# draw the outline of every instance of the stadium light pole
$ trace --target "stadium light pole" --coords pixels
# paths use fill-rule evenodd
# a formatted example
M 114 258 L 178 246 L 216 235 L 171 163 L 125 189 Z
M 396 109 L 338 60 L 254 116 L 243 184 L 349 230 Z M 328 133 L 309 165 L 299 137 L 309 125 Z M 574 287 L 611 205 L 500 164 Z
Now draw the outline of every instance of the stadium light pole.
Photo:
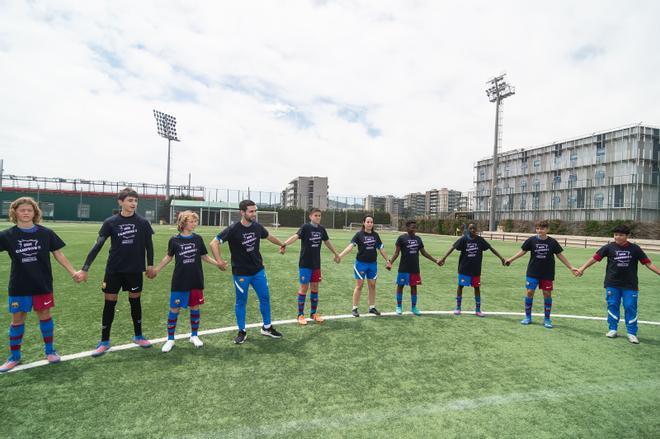
M 495 125 L 494 136 L 493 169 L 491 184 L 489 223 L 489 231 L 495 231 L 496 188 L 497 188 L 497 175 L 499 144 L 499 139 L 500 115 L 502 100 L 516 93 L 515 88 L 508 84 L 504 78 L 506 74 L 495 77 L 488 81 L 489 87 L 486 92 L 490 101 L 496 103 Z
M 170 186 L 171 152 L 171 141 L 175 141 L 180 142 L 177 136 L 176 127 L 176 118 L 172 116 L 154 109 L 153 113 L 157 123 L 157 127 L 158 135 L 168 140 L 167 165 L 166 188 L 166 198 L 170 198 Z

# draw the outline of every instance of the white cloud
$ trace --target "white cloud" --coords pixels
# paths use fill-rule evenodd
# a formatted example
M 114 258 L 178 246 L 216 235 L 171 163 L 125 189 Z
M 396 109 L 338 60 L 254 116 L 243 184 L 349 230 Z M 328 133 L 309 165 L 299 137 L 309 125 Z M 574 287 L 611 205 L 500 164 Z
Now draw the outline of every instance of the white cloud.
M 181 143 L 173 146 L 173 183 L 185 184 L 190 171 L 195 185 L 278 191 L 296 175 L 327 175 L 333 194 L 403 193 L 443 186 L 466 190 L 472 186 L 473 162 L 491 153 L 494 109 L 485 96 L 486 80 L 505 70 L 518 92 L 504 103 L 504 149 L 530 146 L 634 122 L 660 123 L 659 59 L 655 56 L 660 6 L 650 1 L 628 4 L 614 1 L 558 2 L 544 5 L 518 1 L 460 3 L 427 1 L 301 1 L 263 2 L 58 2 L 7 2 L 0 4 L 0 101 L 0 153 L 8 173 L 18 174 L 163 182 L 167 143 L 156 135 L 152 107 L 177 116 Z

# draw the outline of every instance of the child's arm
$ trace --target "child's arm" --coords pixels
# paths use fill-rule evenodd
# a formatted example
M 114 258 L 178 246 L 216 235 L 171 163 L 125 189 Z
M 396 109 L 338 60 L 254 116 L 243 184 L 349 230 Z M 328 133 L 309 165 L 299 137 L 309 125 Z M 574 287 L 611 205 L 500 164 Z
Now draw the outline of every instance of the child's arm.
M 154 275 L 154 277 L 174 258 L 168 254 L 167 253 L 157 266 L 153 269 Z
M 99 234 L 95 243 L 89 252 L 87 256 L 84 264 L 81 269 L 77 274 L 78 278 L 82 281 L 87 281 L 88 276 L 88 272 L 93 262 L 103 246 L 108 237 L 103 235 Z
M 156 274 L 154 272 L 154 266 L 153 268 L 154 260 L 154 249 L 153 244 L 152 233 L 147 232 L 146 241 L 146 253 L 147 263 L 146 272 L 147 276 L 151 279 L 155 278 Z
M 650 261 L 647 262 L 649 263 L 644 264 L 646 267 L 655 273 L 659 275 L 660 275 L 660 269 L 656 266 Z
M 212 258 L 207 254 L 201 256 L 202 260 L 208 263 L 213 265 L 218 266 L 218 264 L 216 260 Z
M 297 233 L 295 233 L 283 242 L 280 248 L 280 253 L 283 254 L 285 253 L 285 247 L 295 242 L 299 237 Z
M 428 259 L 434 262 L 434 264 L 441 265 L 441 260 L 435 258 L 428 253 L 425 248 L 421 248 L 420 251 L 421 254 Z
M 220 245 L 220 241 L 215 237 L 210 244 L 211 251 L 217 263 L 218 268 L 224 272 L 227 268 L 227 262 L 223 260 L 221 256 Z
M 563 254 L 564 253 L 559 253 L 558 252 L 557 257 L 575 276 L 580 276 L 581 272 L 575 267 L 571 264 Z
M 343 258 L 346 255 L 351 252 L 355 244 L 352 242 L 339 254 L 339 258 Z
M 329 239 L 325 241 L 324 242 L 326 246 L 334 255 L 334 261 L 337 263 L 339 263 L 341 259 L 338 252 L 336 250 L 334 246 Z
M 584 272 L 585 270 L 597 262 L 599 261 L 593 257 L 590 258 L 590 259 L 585 262 L 582 266 L 578 268 L 579 273 L 580 271 L 580 277 Z
M 440 260 L 438 264 L 440 265 L 444 265 L 445 262 L 447 258 L 447 257 L 456 249 L 452 246 L 447 252 Z
M 505 261 L 505 265 L 509 266 L 514 261 L 519 258 L 523 256 L 528 252 L 526 251 L 521 249 L 513 256 Z
M 79 283 L 83 279 L 78 274 L 72 265 L 64 255 L 61 250 L 56 250 L 52 252 L 54 257 L 61 266 L 66 269 L 75 281 Z
M 505 258 L 500 255 L 499 252 L 497 252 L 495 248 L 491 246 L 491 248 L 490 248 L 493 254 L 495 255 L 501 260 L 502 264 L 502 265 L 506 265 L 506 261 Z
M 384 246 L 379 249 L 380 254 L 382 255 L 386 262 L 386 269 L 390 270 L 392 266 L 392 264 L 390 260 L 389 260 L 386 252 Z
M 385 267 L 389 270 L 391 270 L 393 264 L 396 260 L 398 257 L 400 253 L 400 247 L 397 245 L 395 245 L 395 251 L 393 255 L 389 260 L 389 268 Z

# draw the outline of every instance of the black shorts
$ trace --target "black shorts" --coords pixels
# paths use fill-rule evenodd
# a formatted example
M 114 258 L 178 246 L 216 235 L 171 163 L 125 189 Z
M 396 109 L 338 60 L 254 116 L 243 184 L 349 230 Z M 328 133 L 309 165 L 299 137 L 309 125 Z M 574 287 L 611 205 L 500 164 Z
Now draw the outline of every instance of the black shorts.
M 141 292 L 143 288 L 143 275 L 140 271 L 139 273 L 106 273 L 103 280 L 102 289 L 103 292 L 109 294 L 117 294 L 120 290 L 131 292 Z

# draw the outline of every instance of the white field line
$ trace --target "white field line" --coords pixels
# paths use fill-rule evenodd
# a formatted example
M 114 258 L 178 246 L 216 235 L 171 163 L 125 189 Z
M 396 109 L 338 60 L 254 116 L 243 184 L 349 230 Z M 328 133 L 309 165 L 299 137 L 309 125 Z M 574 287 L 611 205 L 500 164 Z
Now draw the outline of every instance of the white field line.
M 552 318 L 564 318 L 586 320 L 593 320 L 606 321 L 607 317 L 586 316 L 559 314 L 552 314 Z M 34 368 L 50 364 L 45 360 L 40 360 L 34 362 L 20 365 L 11 370 L 10 373 Z M 199 331 L 198 335 L 210 335 L 234 331 L 238 330 L 236 326 L 225 327 Z M 69 361 L 87 357 L 91 357 L 93 350 L 73 354 L 61 355 L 61 362 Z M 121 345 L 112 346 L 109 352 L 114 351 L 120 351 L 140 347 L 134 343 L 129 343 Z M 521 312 L 483 312 L 487 316 L 491 315 L 510 316 L 524 316 L 525 314 Z M 355 318 L 351 314 L 340 314 L 342 315 L 324 316 L 325 320 L 350 319 Z M 422 315 L 453 315 L 453 311 L 423 311 Z M 290 319 L 288 320 L 281 320 L 272 322 L 273 325 L 284 325 L 297 323 L 297 319 Z M 167 336 L 149 340 L 154 344 L 163 343 L 167 340 Z M 660 326 L 660 322 L 639 320 L 638 324 L 644 324 Z M 254 323 L 246 325 L 246 329 L 262 327 L 262 323 Z M 183 333 L 175 336 L 175 339 L 184 339 L 190 337 L 190 333 Z M 397 316 L 396 312 L 383 312 L 381 316 Z M 373 314 L 363 313 L 360 318 L 369 317 L 377 317 Z M 543 313 L 533 313 L 532 315 L 538 317 L 544 317 Z M 403 315 L 412 315 L 412 312 L 404 312 Z M 462 314 L 470 314 L 468 311 Z

